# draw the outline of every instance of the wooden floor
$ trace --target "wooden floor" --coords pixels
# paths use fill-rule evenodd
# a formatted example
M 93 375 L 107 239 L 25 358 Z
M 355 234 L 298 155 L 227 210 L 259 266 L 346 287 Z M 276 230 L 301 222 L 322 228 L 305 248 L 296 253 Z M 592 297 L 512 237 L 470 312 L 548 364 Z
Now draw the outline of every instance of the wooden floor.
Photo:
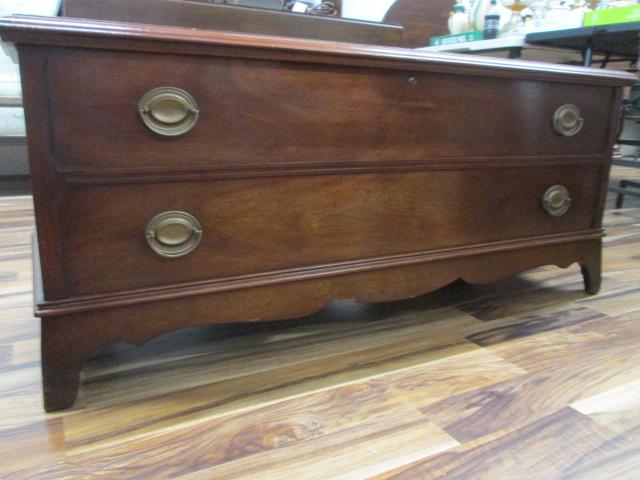
M 608 212 L 603 291 L 598 297 L 585 296 L 578 268 L 541 268 L 506 281 L 482 286 L 455 284 L 433 294 L 408 301 L 375 305 L 336 303 L 311 317 L 278 323 L 211 327 L 185 330 L 159 338 L 141 348 L 119 345 L 95 357 L 84 370 L 80 399 L 72 410 L 54 415 L 42 412 L 37 322 L 32 316 L 31 270 L 29 236 L 33 226 L 30 197 L 0 198 L 0 479 L 9 479 L 238 479 L 311 480 L 375 478 L 380 479 L 640 479 L 640 202 L 629 201 L 627 209 Z

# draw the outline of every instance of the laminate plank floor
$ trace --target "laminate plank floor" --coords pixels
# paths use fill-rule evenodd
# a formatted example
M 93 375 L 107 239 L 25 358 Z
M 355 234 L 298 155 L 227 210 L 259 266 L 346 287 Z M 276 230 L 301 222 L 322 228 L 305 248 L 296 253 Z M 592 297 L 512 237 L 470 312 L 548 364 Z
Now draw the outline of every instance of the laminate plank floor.
M 209 326 L 182 330 L 158 338 L 140 347 L 118 344 L 98 352 L 84 368 L 80 396 L 73 409 L 48 415 L 42 410 L 39 362 L 39 323 L 32 315 L 31 233 L 34 225 L 31 197 L 0 197 L 0 479 L 9 479 L 323 479 L 638 479 L 640 467 L 640 206 L 630 200 L 625 209 L 607 210 L 603 290 L 597 297 L 584 294 L 578 267 L 543 267 L 503 281 L 485 285 L 454 284 L 432 294 L 405 301 L 373 305 L 336 302 L 306 318 L 258 324 Z

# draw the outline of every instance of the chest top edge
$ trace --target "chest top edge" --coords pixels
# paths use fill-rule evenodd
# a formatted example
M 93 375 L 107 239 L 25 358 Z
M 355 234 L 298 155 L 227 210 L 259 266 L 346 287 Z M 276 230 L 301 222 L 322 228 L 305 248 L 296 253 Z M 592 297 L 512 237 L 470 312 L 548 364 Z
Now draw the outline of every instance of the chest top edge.
M 0 18 L 0 34 L 2 40 L 22 45 L 49 46 L 120 50 L 245 58 L 258 58 L 294 62 L 376 67 L 403 70 L 428 71 L 473 75 L 507 77 L 558 82 L 619 87 L 631 85 L 637 80 L 634 75 L 624 72 L 560 65 L 548 63 L 421 51 L 411 49 L 328 41 L 238 33 L 209 30 L 55 17 L 12 16 Z

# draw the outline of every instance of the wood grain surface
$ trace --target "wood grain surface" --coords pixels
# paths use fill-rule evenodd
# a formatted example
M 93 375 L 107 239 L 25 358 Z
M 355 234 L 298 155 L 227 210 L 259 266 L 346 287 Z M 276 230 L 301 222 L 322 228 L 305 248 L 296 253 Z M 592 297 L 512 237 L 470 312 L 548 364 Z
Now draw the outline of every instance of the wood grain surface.
M 80 399 L 72 410 L 46 415 L 41 406 L 39 323 L 32 317 L 31 260 L 32 205 L 30 197 L 0 198 L 0 450 L 0 479 L 284 479 L 417 479 L 635 479 L 640 465 L 640 303 L 637 296 L 640 277 L 640 206 L 630 200 L 627 209 L 606 212 L 603 294 L 592 298 L 583 292 L 576 265 L 567 271 L 547 266 L 498 283 L 474 286 L 459 282 L 432 294 L 400 302 L 366 305 L 336 302 L 310 317 L 283 322 L 210 326 L 180 330 L 138 347 L 120 344 L 98 352 L 84 368 Z
M 223 180 L 68 187 L 64 201 L 65 216 L 74 220 L 63 225 L 62 240 L 65 276 L 70 296 L 163 285 L 191 281 L 226 278 L 246 274 L 266 273 L 294 268 L 313 267 L 402 254 L 430 253 L 437 250 L 566 233 L 587 232 L 599 222 L 595 215 L 598 199 L 593 194 L 602 180 L 600 165 L 582 164 L 533 167 L 432 171 Z M 203 230 L 202 242 L 193 253 L 178 260 L 159 258 L 142 240 L 146 224 L 160 212 L 176 209 L 188 212 L 198 218 Z M 571 193 L 572 207 L 561 219 L 549 215 L 539 206 L 545 190 L 555 184 L 565 185 Z M 504 218 L 518 218 L 518 222 L 500 222 Z
M 57 167 L 65 173 L 160 172 L 167 176 L 194 169 L 254 173 L 278 167 L 287 174 L 295 166 L 327 170 L 352 166 L 393 166 L 466 161 L 484 166 L 488 160 L 531 162 L 551 157 L 567 160 L 582 155 L 595 157 L 609 150 L 609 127 L 618 119 L 609 116 L 614 90 L 604 87 L 538 82 L 532 80 L 454 75 L 438 73 L 269 61 L 182 55 L 152 55 L 138 53 L 77 49 L 53 49 L 48 54 L 46 76 L 53 143 Z M 145 92 L 162 85 L 182 88 L 193 96 L 199 107 L 198 123 L 188 135 L 167 139 L 150 132 L 140 120 L 137 107 Z M 567 138 L 554 133 L 551 119 L 558 108 L 565 104 L 576 104 L 586 122 L 577 135 Z M 139 71 L 140 75 L 122 76 L 121 71 Z

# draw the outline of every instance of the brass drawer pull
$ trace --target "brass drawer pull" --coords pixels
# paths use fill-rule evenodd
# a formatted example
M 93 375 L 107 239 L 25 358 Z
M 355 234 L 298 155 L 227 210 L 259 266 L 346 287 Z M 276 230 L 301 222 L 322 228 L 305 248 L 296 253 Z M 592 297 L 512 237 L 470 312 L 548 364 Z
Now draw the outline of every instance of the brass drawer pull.
M 180 211 L 167 211 L 159 214 L 152 218 L 145 230 L 146 240 L 153 251 L 162 257 L 173 258 L 184 256 L 194 250 L 199 243 L 202 237 L 202 229 L 200 224 L 196 218 L 188 213 Z
M 584 120 L 579 110 L 574 104 L 565 104 L 558 108 L 555 113 L 553 119 L 553 124 L 555 132 L 560 135 L 568 137 L 576 135 L 583 128 Z
M 549 214 L 556 217 L 562 216 L 569 210 L 571 203 L 571 199 L 567 188 L 562 185 L 555 185 L 551 187 L 544 193 L 542 205 L 544 210 Z
M 160 135 L 171 137 L 183 135 L 190 131 L 197 123 L 199 112 L 197 104 L 193 97 L 187 91 L 174 87 L 158 87 L 147 92 L 141 99 L 138 106 L 140 116 L 144 124 L 152 131 Z

